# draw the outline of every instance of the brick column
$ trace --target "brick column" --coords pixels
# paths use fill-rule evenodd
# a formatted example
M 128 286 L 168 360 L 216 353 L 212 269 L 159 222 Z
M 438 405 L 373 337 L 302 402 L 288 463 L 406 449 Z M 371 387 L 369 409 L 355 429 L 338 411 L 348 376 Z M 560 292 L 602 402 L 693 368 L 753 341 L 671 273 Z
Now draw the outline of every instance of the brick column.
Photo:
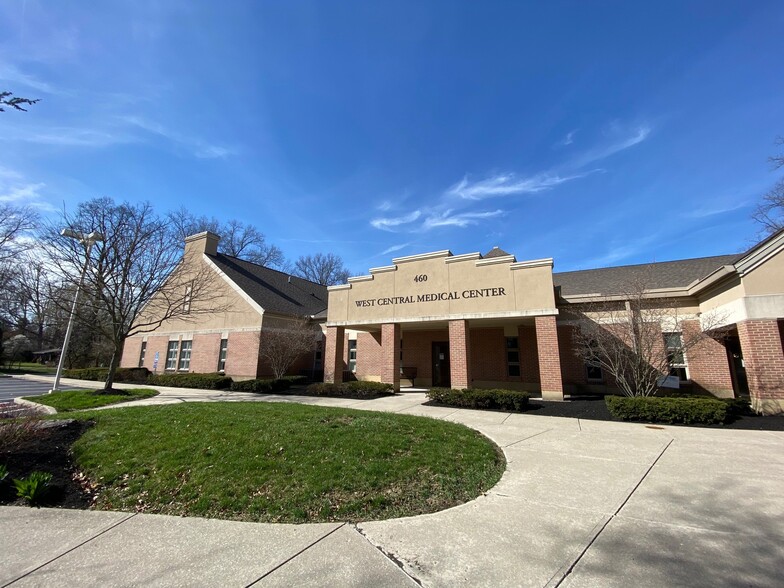
M 689 377 L 696 389 L 702 389 L 720 398 L 734 398 L 732 379 L 726 347 L 719 341 L 708 336 L 704 336 L 698 343 L 686 351 L 685 355 L 689 373 Z M 681 322 L 685 340 L 693 340 L 700 329 L 699 320 L 686 320 Z
M 345 331 L 344 327 L 327 327 L 324 368 L 324 382 L 339 384 L 343 382 L 344 361 Z
M 784 352 L 781 327 L 776 319 L 756 319 L 739 322 L 737 328 L 747 375 L 752 406 L 755 411 L 765 414 L 779 414 L 784 412 Z
M 556 322 L 555 316 L 536 316 L 535 321 L 539 367 L 541 384 L 542 398 L 548 400 L 563 400 L 563 388 Z
M 450 377 L 451 379 L 451 388 L 456 389 L 470 388 L 472 382 L 471 371 L 470 334 L 468 320 L 449 320 Z
M 401 328 L 399 323 L 387 323 L 382 325 L 381 336 L 381 382 L 392 384 L 395 391 L 400 391 L 400 344 Z

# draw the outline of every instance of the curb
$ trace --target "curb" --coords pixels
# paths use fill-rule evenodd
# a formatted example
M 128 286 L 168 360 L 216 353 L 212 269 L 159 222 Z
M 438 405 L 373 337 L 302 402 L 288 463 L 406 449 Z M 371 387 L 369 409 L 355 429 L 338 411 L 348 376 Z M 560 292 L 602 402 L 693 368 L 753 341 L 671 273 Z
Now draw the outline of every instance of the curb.
M 14 403 L 30 408 L 38 410 L 50 415 L 57 414 L 57 410 L 53 407 L 29 401 L 18 397 L 14 399 Z

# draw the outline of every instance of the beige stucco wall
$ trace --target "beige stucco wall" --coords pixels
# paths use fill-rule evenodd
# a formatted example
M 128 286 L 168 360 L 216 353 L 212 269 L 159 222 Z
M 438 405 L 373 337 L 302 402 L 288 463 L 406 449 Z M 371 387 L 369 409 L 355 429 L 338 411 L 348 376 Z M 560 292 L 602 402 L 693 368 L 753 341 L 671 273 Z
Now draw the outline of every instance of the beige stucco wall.
M 370 276 L 351 279 L 348 288 L 331 289 L 329 295 L 328 324 L 366 324 L 390 322 L 430 321 L 449 318 L 491 316 L 524 316 L 528 314 L 556 314 L 551 262 L 525 267 L 510 260 L 499 263 L 494 260 L 479 260 L 477 256 L 451 256 L 443 252 L 432 257 L 412 260 L 397 260 L 394 266 L 372 270 Z
M 746 294 L 750 296 L 776 294 L 784 294 L 784 251 L 781 251 L 747 274 L 742 279 Z
M 155 330 L 155 334 L 175 333 L 195 331 L 203 332 L 208 331 L 247 329 L 257 329 L 261 326 L 262 314 L 242 295 L 233 288 L 208 261 L 199 254 L 185 255 L 181 265 L 170 278 L 169 283 L 178 284 L 176 290 L 181 288 L 184 296 L 186 284 L 193 284 L 193 296 L 189 313 L 166 320 Z M 139 319 L 144 321 L 147 313 L 154 312 L 162 305 L 161 294 L 157 294 L 152 300 Z

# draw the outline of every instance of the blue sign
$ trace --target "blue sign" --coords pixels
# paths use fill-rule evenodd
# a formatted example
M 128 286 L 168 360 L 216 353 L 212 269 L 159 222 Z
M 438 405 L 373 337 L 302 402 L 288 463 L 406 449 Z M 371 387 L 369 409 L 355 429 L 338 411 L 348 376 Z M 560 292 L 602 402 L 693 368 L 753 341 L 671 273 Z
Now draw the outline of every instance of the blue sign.
M 159 352 L 156 351 L 154 356 L 153 371 L 157 371 L 158 364 L 159 360 Z

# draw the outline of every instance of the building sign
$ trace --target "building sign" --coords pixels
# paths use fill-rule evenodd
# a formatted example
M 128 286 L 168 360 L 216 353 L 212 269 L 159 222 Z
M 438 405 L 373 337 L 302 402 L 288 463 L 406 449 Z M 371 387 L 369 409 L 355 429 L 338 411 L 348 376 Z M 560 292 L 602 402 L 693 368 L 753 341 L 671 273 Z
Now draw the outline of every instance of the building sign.
M 359 299 L 354 301 L 357 307 L 367 307 L 397 305 L 450 300 L 467 299 L 491 297 L 506 296 L 505 288 L 501 287 L 494 288 L 474 289 L 469 289 L 461 291 L 443 292 L 431 293 L 405 296 L 385 297 L 366 299 Z
M 160 352 L 156 351 L 154 357 L 153 367 L 153 371 L 157 371 L 158 364 L 159 360 L 159 353 Z

